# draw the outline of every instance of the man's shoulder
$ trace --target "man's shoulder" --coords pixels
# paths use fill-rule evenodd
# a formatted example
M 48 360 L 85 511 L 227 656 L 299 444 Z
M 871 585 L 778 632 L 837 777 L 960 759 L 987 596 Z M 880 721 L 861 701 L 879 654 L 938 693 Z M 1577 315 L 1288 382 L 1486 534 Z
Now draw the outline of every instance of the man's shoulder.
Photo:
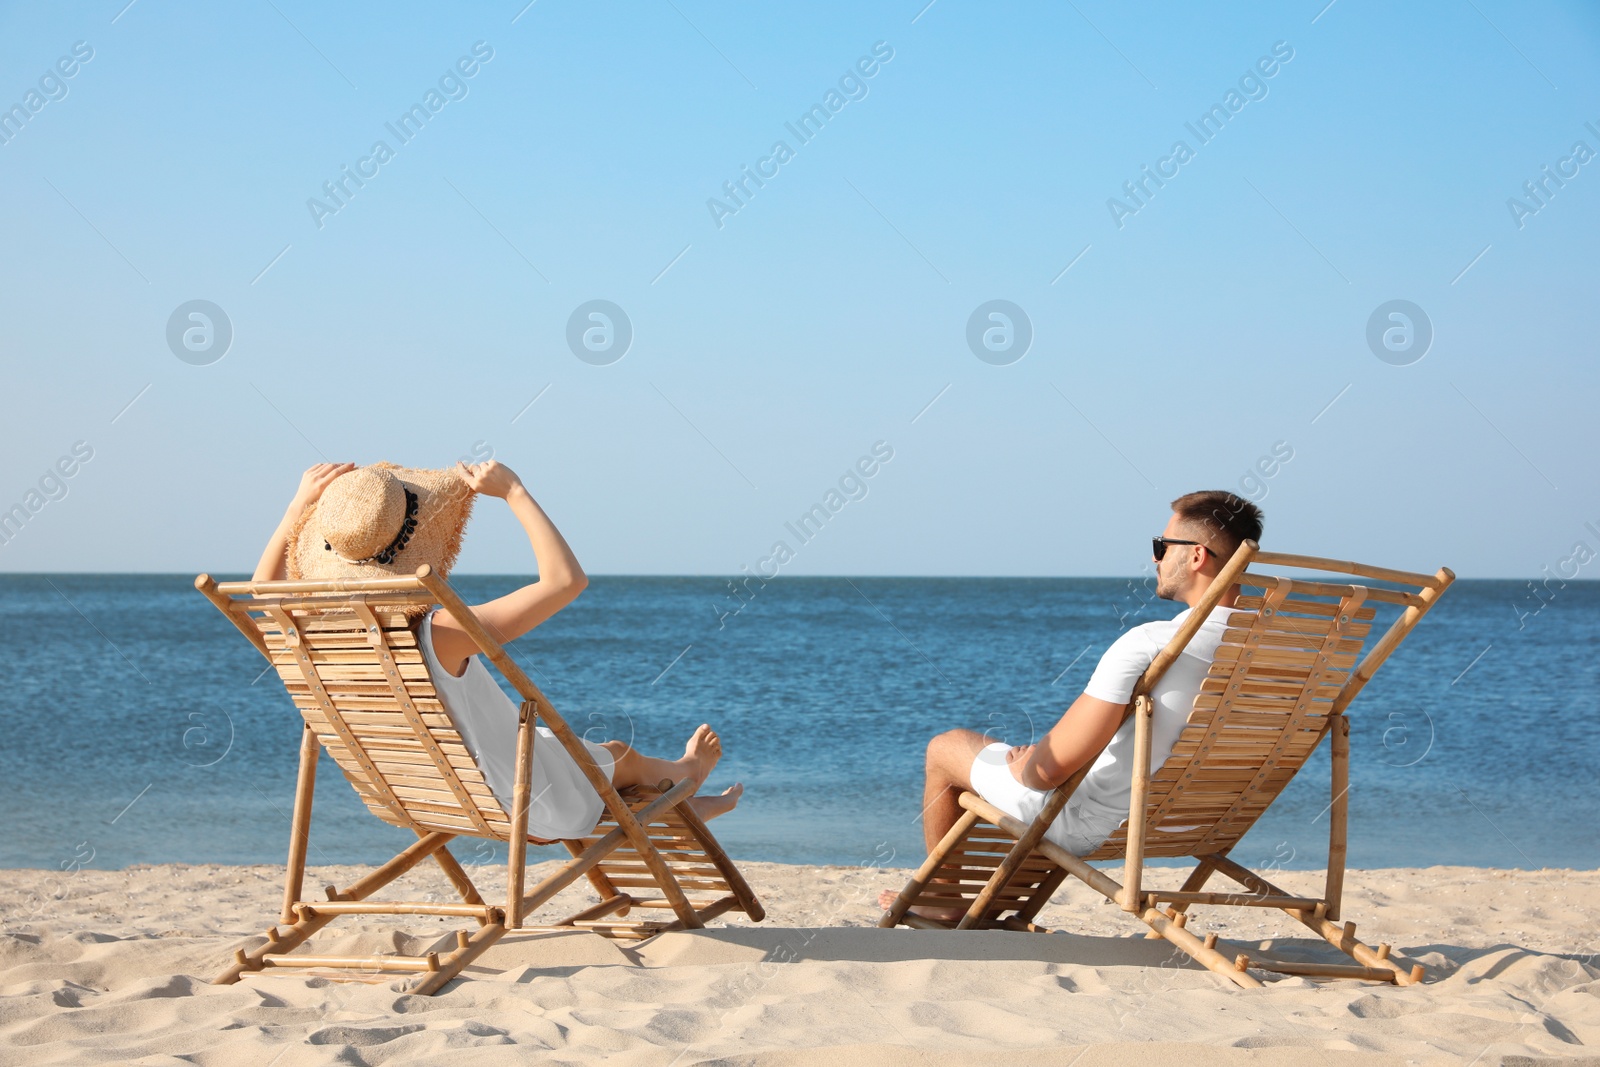
M 1170 619 L 1153 619 L 1131 627 L 1117 640 L 1122 640 L 1136 635 L 1141 638 L 1158 639 L 1163 644 L 1175 633 L 1190 611 L 1186 609 Z
M 1114 659 L 1133 659 L 1142 658 L 1147 661 L 1169 642 L 1180 626 L 1181 616 L 1176 619 L 1163 620 L 1157 619 L 1131 626 L 1118 636 L 1107 649 L 1103 658 Z
M 1191 614 L 1193 608 L 1186 608 L 1169 619 L 1155 619 L 1131 627 L 1119 636 L 1108 651 L 1114 650 L 1123 655 L 1154 654 L 1168 645 Z M 1227 625 L 1232 614 L 1236 609 L 1217 606 L 1211 613 L 1184 651 L 1195 654 L 1208 655 L 1214 651 L 1214 645 Z
M 1179 622 L 1175 620 L 1150 620 L 1127 629 L 1115 639 L 1102 655 L 1084 690 L 1088 695 L 1114 703 L 1125 703 L 1129 698 L 1137 679 L 1176 632 Z

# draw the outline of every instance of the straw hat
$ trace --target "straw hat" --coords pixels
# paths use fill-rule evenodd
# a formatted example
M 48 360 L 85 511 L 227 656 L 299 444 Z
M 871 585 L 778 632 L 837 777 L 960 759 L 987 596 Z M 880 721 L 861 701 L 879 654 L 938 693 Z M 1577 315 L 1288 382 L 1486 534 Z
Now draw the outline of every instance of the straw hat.
M 454 565 L 475 495 L 456 469 L 431 470 L 411 469 L 384 462 L 353 470 L 335 479 L 303 515 L 289 538 L 286 570 L 290 580 L 364 579 L 413 574 L 419 566 L 426 563 L 442 576 Z

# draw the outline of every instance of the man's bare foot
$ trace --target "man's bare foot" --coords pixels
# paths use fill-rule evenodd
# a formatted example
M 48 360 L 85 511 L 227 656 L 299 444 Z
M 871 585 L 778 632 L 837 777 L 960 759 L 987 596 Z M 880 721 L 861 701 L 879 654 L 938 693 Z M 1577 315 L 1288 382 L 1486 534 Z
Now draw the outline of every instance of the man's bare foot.
M 719 795 L 707 797 L 692 797 L 689 801 L 690 806 L 703 821 L 713 819 L 734 809 L 742 795 L 744 788 L 742 784 L 736 783 Z
M 964 916 L 965 909 L 922 906 L 914 906 L 908 911 L 923 917 L 945 922 L 957 922 Z M 900 890 L 886 889 L 881 892 L 879 898 L 880 907 L 885 913 L 893 907 L 900 894 Z
M 707 724 L 701 724 L 687 742 L 683 761 L 690 767 L 689 776 L 695 780 L 696 788 L 702 787 L 722 755 L 722 747 L 720 738 Z

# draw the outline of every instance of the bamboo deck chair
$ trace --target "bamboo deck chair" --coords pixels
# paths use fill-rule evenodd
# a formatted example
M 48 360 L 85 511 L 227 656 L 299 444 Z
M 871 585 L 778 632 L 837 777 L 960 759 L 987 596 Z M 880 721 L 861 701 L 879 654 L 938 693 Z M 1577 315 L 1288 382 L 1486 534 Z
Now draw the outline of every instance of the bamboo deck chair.
M 225 985 L 267 968 L 324 968 L 343 979 L 374 981 L 415 973 L 409 993 L 433 995 L 508 930 L 587 928 L 611 937 L 643 939 L 670 929 L 696 928 L 731 910 L 760 922 L 765 912 L 737 869 L 687 802 L 696 789 L 692 779 L 618 793 L 562 717 L 443 579 L 422 565 L 413 577 L 355 581 L 218 582 L 203 574 L 195 586 L 235 624 L 276 669 L 304 720 L 282 911 L 262 947 L 236 951 L 234 964 L 213 981 Z M 495 799 L 439 702 L 406 610 L 445 606 L 521 696 L 513 809 L 509 816 Z M 306 899 L 302 892 L 317 761 L 325 748 L 375 816 L 416 833 L 418 841 L 347 887 L 326 887 L 326 900 Z M 532 752 L 536 720 L 552 730 L 605 802 L 605 814 L 588 838 L 562 842 L 574 858 L 530 889 L 524 886 Z M 476 928 L 459 930 L 453 951 L 417 956 L 332 957 L 291 954 L 317 931 L 346 914 L 453 916 L 476 921 Z M 488 904 L 446 846 L 457 835 L 509 843 L 505 902 Z M 431 856 L 461 896 L 461 903 L 370 900 L 372 894 Z M 522 918 L 585 875 L 601 899 L 552 927 L 522 927 Z M 622 921 L 635 907 L 657 918 Z
M 1360 978 L 1408 985 L 1422 980 L 1422 967 L 1405 968 L 1391 958 L 1388 944 L 1374 949 L 1357 940 L 1354 923 L 1339 924 L 1346 853 L 1350 745 L 1347 706 L 1455 578 L 1447 568 L 1431 576 L 1320 558 L 1262 552 L 1247 539 L 1219 574 L 1173 639 L 1155 658 L 1136 686 L 1126 716 L 1136 721 L 1130 818 L 1093 853 L 1080 859 L 1043 836 L 1088 771 L 1088 764 L 1056 789 L 1032 824 L 1024 824 L 967 791 L 958 798 L 964 813 L 882 916 L 880 927 L 1042 929 L 1032 920 L 1070 874 L 1148 925 L 1147 938 L 1162 938 L 1240 987 L 1260 987 L 1250 968 L 1308 976 Z M 1325 735 L 1332 735 L 1329 852 L 1325 885 L 1321 897 L 1294 897 L 1228 855 L 1309 758 Z M 1355 960 L 1353 965 L 1273 961 L 1226 954 L 1213 932 L 1202 939 L 1187 925 L 1191 905 L 1279 908 Z M 1189 719 L 1170 756 L 1153 774 L 1149 769 L 1153 705 L 1149 693 L 1229 588 L 1238 584 L 1242 594 Z M 1154 858 L 1191 858 L 1198 863 L 1177 891 L 1146 885 L 1144 861 Z M 1337 572 L 1409 587 L 1403 590 L 1246 571 L 1251 564 L 1303 573 Z M 1399 605 L 1399 617 L 1356 665 L 1378 602 Z M 909 912 L 916 905 L 967 909 L 958 923 L 944 923 Z M 1230 892 L 1203 892 L 1207 879 L 1220 872 L 1243 888 Z M 1122 884 L 1088 862 L 1095 860 L 1123 860 Z

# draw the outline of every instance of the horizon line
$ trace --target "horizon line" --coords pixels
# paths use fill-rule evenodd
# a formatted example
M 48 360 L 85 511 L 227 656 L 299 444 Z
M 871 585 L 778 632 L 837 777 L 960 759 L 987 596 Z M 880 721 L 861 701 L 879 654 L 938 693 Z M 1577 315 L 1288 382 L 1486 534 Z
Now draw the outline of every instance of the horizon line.
M 951 574 L 861 573 L 785 575 L 781 573 L 762 579 L 767 585 L 786 577 L 792 580 L 907 579 L 916 580 L 1116 580 L 1150 578 L 1149 574 Z M 200 573 L 210 574 L 219 580 L 236 581 L 249 580 L 249 571 L 206 571 L 136 570 L 127 571 L 41 570 L 0 570 L 0 578 L 36 576 L 111 577 L 180 577 L 190 581 Z M 733 572 L 620 572 L 585 572 L 589 578 L 677 578 L 700 579 L 749 579 L 752 575 Z M 537 579 L 537 572 L 483 571 L 453 571 L 446 577 Z M 1540 575 L 1476 575 L 1468 577 L 1457 575 L 1456 582 L 1539 581 Z M 1575 578 L 1557 579 L 1565 584 L 1600 584 L 1600 578 Z M 1350 576 L 1327 571 L 1343 580 Z

